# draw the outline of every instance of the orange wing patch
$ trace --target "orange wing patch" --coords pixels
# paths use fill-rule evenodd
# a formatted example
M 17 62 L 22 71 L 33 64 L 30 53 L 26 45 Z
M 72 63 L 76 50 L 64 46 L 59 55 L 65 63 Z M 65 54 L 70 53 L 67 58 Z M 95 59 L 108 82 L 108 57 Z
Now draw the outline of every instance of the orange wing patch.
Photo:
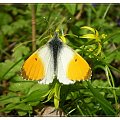
M 91 76 L 91 69 L 86 61 L 77 53 L 75 53 L 75 55 L 71 61 L 69 62 L 67 72 L 67 77 L 71 80 L 79 80 L 77 81 L 89 79 Z
M 33 53 L 25 62 L 22 68 L 22 74 L 23 78 L 31 80 L 40 80 L 44 78 L 45 74 L 44 69 L 44 65 L 41 59 L 38 55 L 37 53 Z

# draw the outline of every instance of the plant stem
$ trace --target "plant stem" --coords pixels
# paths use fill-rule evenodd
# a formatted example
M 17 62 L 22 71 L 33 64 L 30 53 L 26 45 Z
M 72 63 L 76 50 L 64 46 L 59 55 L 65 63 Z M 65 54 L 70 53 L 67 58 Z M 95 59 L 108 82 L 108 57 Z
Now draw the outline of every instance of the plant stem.
M 35 13 L 35 5 L 33 4 L 31 4 L 32 16 L 32 51 L 35 51 L 36 49 L 36 37 L 35 39 L 36 35 L 36 26 Z

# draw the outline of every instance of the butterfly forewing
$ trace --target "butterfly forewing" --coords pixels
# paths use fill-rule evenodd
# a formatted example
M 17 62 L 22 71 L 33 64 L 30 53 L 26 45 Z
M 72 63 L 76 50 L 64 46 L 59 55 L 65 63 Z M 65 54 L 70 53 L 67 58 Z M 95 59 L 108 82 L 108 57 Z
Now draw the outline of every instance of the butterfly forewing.
M 44 46 L 39 49 L 28 58 L 25 62 L 22 68 L 22 74 L 23 78 L 31 80 L 37 80 L 41 82 L 39 83 L 45 83 L 43 84 L 51 83 L 52 81 L 53 75 L 54 71 L 52 65 L 53 67 L 52 63 L 53 65 L 53 60 L 51 52 L 49 49 L 49 47 L 50 46 L 46 45 Z

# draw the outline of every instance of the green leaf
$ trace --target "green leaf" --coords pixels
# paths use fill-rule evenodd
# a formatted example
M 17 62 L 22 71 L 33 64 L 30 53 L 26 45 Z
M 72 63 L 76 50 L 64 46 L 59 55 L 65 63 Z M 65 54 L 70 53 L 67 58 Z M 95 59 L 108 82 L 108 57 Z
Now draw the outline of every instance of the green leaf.
M 5 25 L 1 27 L 3 28 L 1 29 L 4 34 L 7 35 L 7 34 L 12 35 L 14 32 L 11 26 L 9 25 Z
M 19 32 L 19 30 L 24 28 L 27 27 L 28 27 L 29 23 L 28 25 L 29 21 L 30 20 L 19 19 L 15 21 L 9 25 L 5 24 L 6 25 L 2 26 L 2 29 L 1 29 L 4 34 L 7 35 L 12 35 L 16 33 L 16 31 Z
M 0 80 L 3 80 L 3 78 L 8 79 L 16 74 L 16 72 L 20 71 L 21 67 L 23 63 L 22 58 L 23 60 L 22 56 L 23 54 L 27 54 L 29 51 L 30 50 L 26 47 L 24 46 L 21 46 L 17 47 L 15 50 L 14 48 L 14 52 L 12 56 L 14 59 L 12 60 L 5 60 L 5 62 L 0 63 L 1 72 L 0 73 L 0 77 L 1 79 Z
M 92 83 L 93 86 L 96 87 L 101 87 L 99 86 L 104 87 L 108 87 L 109 85 L 107 81 L 99 80 L 94 80 Z
M 10 91 L 14 91 L 15 92 L 20 91 L 24 93 L 27 93 L 28 91 L 35 83 L 30 81 L 22 81 L 24 82 L 11 83 L 9 89 Z
M 76 10 L 76 4 L 64 4 L 64 5 L 68 11 L 71 15 L 74 15 Z
M 18 19 L 18 20 L 12 23 L 13 30 L 14 28 L 16 30 L 22 28 L 27 27 L 28 24 L 26 23 L 29 22 L 23 19 Z
M 120 43 L 120 31 L 118 31 L 113 37 L 112 35 L 110 40 L 113 39 L 111 40 L 115 43 Z
M 0 105 L 4 105 L 10 103 L 19 103 L 20 101 L 20 97 L 14 96 L 2 96 L 2 98 L 0 98 Z
M 40 85 L 39 90 L 33 91 L 29 93 L 28 94 L 25 99 L 24 98 L 22 102 L 32 102 L 33 100 L 33 102 L 42 100 L 44 95 L 48 92 L 49 88 L 49 86 L 47 85 Z
M 1 79 L 0 80 L 4 80 L 2 78 L 5 73 L 13 66 L 14 62 L 9 60 L 5 60 L 7 61 L 0 63 L 0 69 L 1 67 L 0 76 Z M 10 71 L 8 75 L 7 73 L 7 76 L 4 78 L 8 79 L 15 74 L 13 71 Z
M 14 109 L 19 110 L 25 111 L 29 111 L 33 109 L 32 108 L 29 104 L 21 103 L 19 104 L 10 104 L 6 105 L 6 107 L 0 110 L 1 112 L 4 111 L 6 112 L 7 110 L 9 112 Z
M 101 95 L 97 89 L 94 89 L 89 81 L 87 81 L 88 87 L 93 94 L 95 98 L 99 103 L 103 109 L 103 111 L 104 111 L 106 115 L 112 115 L 110 116 L 114 115 L 112 116 L 116 115 L 116 114 L 110 103 Z
M 33 91 L 29 96 L 26 96 L 25 100 L 24 98 L 22 102 L 31 102 L 34 101 L 32 102 L 39 101 L 40 101 L 42 97 L 45 93 L 42 91 L 42 92 L 39 90 L 35 90 L 37 91 Z
M 27 111 L 33 110 L 32 109 L 31 105 L 23 103 L 17 105 L 16 104 L 15 109 Z
M 46 96 L 48 95 L 47 100 L 44 102 L 47 102 L 54 96 L 55 90 L 56 89 L 52 88 L 46 93 L 45 97 Z
M 28 102 L 29 105 L 33 106 L 37 106 L 39 103 L 39 101 L 35 101 L 37 102 Z
M 1 112 L 6 111 L 4 112 L 9 112 L 13 109 L 15 108 L 16 104 L 9 104 L 7 105 L 6 106 L 6 107 L 0 110 Z
M 105 59 L 104 59 L 106 63 L 110 63 L 114 60 L 120 60 L 120 56 L 119 58 L 120 54 L 120 51 L 115 50 L 111 52 L 109 50 L 109 52 Z
M 38 82 L 34 84 L 30 89 L 28 93 L 28 95 L 35 91 L 39 90 L 44 91 L 45 90 L 46 92 L 49 88 L 49 85 L 42 84 L 38 84 Z
M 18 114 L 20 116 L 25 116 L 27 113 L 27 111 L 20 111 L 19 109 Z
M 10 23 L 12 20 L 12 18 L 9 13 L 1 12 L 0 13 L 0 26 L 3 25 Z
M 0 67 L 2 70 L 2 72 L 0 72 L 0 77 L 1 79 L 0 80 L 4 80 L 4 77 L 6 79 L 10 79 L 8 78 L 13 77 L 16 73 L 17 72 L 21 69 L 21 66 L 22 60 L 24 58 L 20 59 L 16 62 L 15 63 L 12 61 L 8 60 L 4 61 L 6 62 L 0 63 Z
M 13 50 L 14 51 L 12 55 L 15 60 L 16 61 L 17 61 L 21 58 L 22 58 L 23 55 L 27 55 L 29 53 L 30 49 L 28 47 L 21 45 L 16 46 Z

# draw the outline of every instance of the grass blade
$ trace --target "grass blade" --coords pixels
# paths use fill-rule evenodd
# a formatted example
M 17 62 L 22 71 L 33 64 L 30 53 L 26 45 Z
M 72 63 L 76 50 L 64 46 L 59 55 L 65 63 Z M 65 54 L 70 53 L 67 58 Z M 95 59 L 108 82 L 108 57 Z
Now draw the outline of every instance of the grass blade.
M 116 113 L 110 103 L 101 95 L 97 89 L 94 89 L 89 81 L 87 81 L 88 87 L 93 94 L 96 100 L 98 101 L 106 115 L 111 116 L 115 116 L 116 114 Z

